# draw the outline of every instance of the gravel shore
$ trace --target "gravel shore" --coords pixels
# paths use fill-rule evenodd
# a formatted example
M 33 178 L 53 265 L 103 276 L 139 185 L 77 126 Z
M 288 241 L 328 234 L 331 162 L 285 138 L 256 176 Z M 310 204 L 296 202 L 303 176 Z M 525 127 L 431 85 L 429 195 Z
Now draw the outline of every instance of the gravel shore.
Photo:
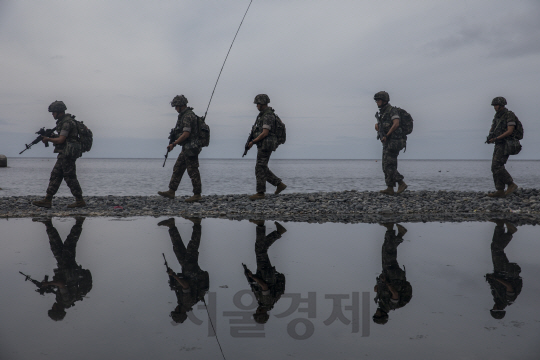
M 207 195 L 198 203 L 184 203 L 185 196 L 171 200 L 158 196 L 113 196 L 85 197 L 87 207 L 75 209 L 66 208 L 74 199 L 70 197 L 55 197 L 52 209 L 39 208 L 30 203 L 41 198 L 36 196 L 12 197 L 0 197 L 0 218 L 41 217 L 65 217 L 82 216 L 93 217 L 186 216 L 237 219 L 261 219 L 308 222 L 413 222 L 442 221 L 446 222 L 479 221 L 500 218 L 533 224 L 540 223 L 540 189 L 520 189 L 507 198 L 489 198 L 485 192 L 432 191 L 405 192 L 399 195 L 389 196 L 373 192 L 350 191 L 321 193 L 295 193 L 275 195 L 267 195 L 265 200 L 251 201 L 244 195 Z

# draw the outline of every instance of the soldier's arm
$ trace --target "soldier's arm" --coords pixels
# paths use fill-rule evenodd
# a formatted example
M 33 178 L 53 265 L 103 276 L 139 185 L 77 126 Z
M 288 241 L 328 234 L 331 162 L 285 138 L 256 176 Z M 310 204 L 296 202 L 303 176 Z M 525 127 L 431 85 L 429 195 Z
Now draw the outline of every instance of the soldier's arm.
M 393 122 L 391 127 L 386 135 L 386 137 L 389 137 L 399 126 L 400 121 L 399 117 L 393 119 Z
M 59 135 L 59 136 L 54 138 L 50 137 L 44 137 L 42 140 L 43 144 L 44 143 L 50 142 L 56 145 L 64 143 L 67 137 L 63 135 Z

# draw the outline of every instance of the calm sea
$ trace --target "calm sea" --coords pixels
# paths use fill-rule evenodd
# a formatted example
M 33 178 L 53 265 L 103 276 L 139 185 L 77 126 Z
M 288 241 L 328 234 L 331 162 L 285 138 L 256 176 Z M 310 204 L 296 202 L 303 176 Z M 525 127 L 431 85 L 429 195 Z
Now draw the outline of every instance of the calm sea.
M 270 169 L 288 185 L 287 192 L 307 192 L 355 190 L 361 191 L 366 190 L 373 191 L 383 189 L 385 185 L 380 160 L 270 160 Z M 85 195 L 94 196 L 114 195 L 118 196 L 153 195 L 160 190 L 167 190 L 175 159 L 169 159 L 164 169 L 162 159 L 94 159 L 82 158 L 77 161 L 78 176 Z M 489 160 L 401 160 L 398 168 L 404 176 L 410 190 L 460 190 L 485 191 L 494 189 Z M 254 172 L 255 160 L 200 159 L 200 169 L 203 186 L 203 194 L 238 194 L 253 193 L 255 189 L 255 176 Z M 0 196 L 44 195 L 47 186 L 49 176 L 55 162 L 55 158 L 8 158 L 8 168 L 0 168 Z M 525 188 L 537 187 L 540 182 L 540 161 L 509 160 L 507 167 L 517 184 Z M 182 195 L 191 193 L 192 189 L 190 180 L 186 173 L 177 194 Z M 70 191 L 63 182 L 58 196 L 70 196 Z M 273 187 L 269 185 L 267 191 L 274 191 Z

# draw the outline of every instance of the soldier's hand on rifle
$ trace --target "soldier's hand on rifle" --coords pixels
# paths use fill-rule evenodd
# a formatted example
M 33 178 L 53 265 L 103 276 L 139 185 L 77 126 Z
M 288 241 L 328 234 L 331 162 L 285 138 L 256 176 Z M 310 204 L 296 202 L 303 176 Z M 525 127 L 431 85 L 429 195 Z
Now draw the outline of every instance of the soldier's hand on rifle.
M 173 150 L 176 145 L 177 144 L 173 143 L 167 146 L 167 151 L 169 152 Z
M 377 122 L 375 125 L 375 129 L 378 133 L 379 129 L 379 126 Z
M 385 143 L 387 139 L 387 138 L 385 135 L 381 140 L 382 143 Z
M 174 271 L 170 268 L 168 268 L 167 271 L 168 274 L 172 276 L 175 275 Z
M 250 149 L 251 149 L 254 144 L 252 140 L 251 143 L 250 141 L 247 148 Z
M 48 145 L 48 141 L 46 137 L 44 137 L 43 136 L 42 141 L 45 145 Z

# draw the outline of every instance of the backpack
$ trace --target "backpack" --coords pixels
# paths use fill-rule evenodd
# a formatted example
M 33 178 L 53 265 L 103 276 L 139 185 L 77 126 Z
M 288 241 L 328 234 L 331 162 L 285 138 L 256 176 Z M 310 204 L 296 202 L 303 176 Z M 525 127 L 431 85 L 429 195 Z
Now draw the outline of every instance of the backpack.
M 277 146 L 278 146 L 285 143 L 286 141 L 286 129 L 285 125 L 282 121 L 277 114 L 274 113 L 276 121 L 275 132 L 276 137 L 277 141 Z
M 198 120 L 199 134 L 199 141 L 202 147 L 208 147 L 210 142 L 210 127 L 206 124 L 204 115 L 201 117 L 197 116 Z
M 524 131 L 523 126 L 520 120 L 519 120 L 516 115 L 516 126 L 513 133 L 513 137 L 518 140 L 519 140 L 523 139 Z
M 72 114 L 72 119 L 77 126 L 78 134 L 78 139 L 81 146 L 81 151 L 82 153 L 90 151 L 92 147 L 93 141 L 93 134 L 91 130 L 81 121 L 76 120 L 74 116 Z
M 402 129 L 403 135 L 409 135 L 413 130 L 413 119 L 411 115 L 405 110 L 398 107 L 395 107 L 396 111 L 397 110 L 400 117 L 400 126 Z

